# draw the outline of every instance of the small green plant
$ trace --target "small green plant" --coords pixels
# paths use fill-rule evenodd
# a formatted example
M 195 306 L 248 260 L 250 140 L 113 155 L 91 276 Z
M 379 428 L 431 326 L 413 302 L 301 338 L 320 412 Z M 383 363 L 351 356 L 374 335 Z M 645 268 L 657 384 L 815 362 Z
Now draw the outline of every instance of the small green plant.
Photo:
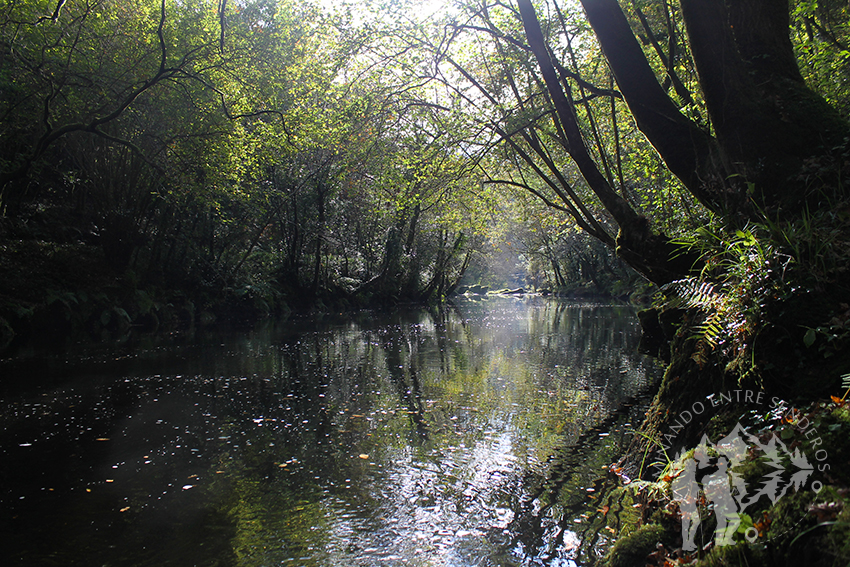
M 775 223 L 772 226 L 777 238 L 809 275 L 819 282 L 831 281 L 840 275 L 838 268 L 846 265 L 848 252 L 846 245 L 847 233 L 845 223 L 838 219 L 833 209 L 812 215 L 807 208 L 803 215 L 793 222 Z
M 647 466 L 654 466 L 660 464 L 664 464 L 664 471 L 666 471 L 672 466 L 673 462 L 669 455 L 668 455 L 665 447 L 659 440 L 635 429 L 633 433 L 643 438 L 647 441 L 644 450 L 638 474 L 638 478 L 642 477 L 644 471 Z M 646 461 L 653 446 L 657 446 L 662 450 L 666 463 L 654 462 L 656 463 L 647 463 Z
M 697 328 L 697 333 L 692 338 L 704 339 L 712 347 L 716 346 L 722 332 L 720 321 L 721 305 L 724 296 L 718 292 L 714 284 L 694 278 L 688 278 L 669 283 L 662 287 L 663 291 L 672 294 L 672 298 L 668 303 L 669 307 L 697 308 L 706 314 L 705 320 Z
M 850 341 L 850 309 L 845 303 L 839 306 L 842 311 L 834 316 L 827 323 L 814 327 L 806 327 L 806 331 L 803 337 L 804 344 L 808 349 L 817 344 L 819 350 L 824 358 L 828 358 L 842 353 L 846 350 L 848 341 Z
M 769 302 L 783 297 L 790 292 L 785 275 L 793 258 L 781 252 L 768 241 L 759 236 L 760 228 L 751 224 L 727 236 L 723 230 L 712 230 L 710 225 L 698 231 L 695 238 L 679 240 L 679 244 L 690 250 L 698 250 L 704 264 L 699 276 L 671 282 L 662 288 L 667 298 L 667 306 L 695 309 L 700 312 L 701 321 L 694 326 L 695 334 L 691 337 L 700 343 L 694 354 L 694 360 L 701 365 L 706 363 L 711 353 L 717 350 L 738 369 L 741 379 L 756 370 L 752 343 L 761 329 L 762 313 Z

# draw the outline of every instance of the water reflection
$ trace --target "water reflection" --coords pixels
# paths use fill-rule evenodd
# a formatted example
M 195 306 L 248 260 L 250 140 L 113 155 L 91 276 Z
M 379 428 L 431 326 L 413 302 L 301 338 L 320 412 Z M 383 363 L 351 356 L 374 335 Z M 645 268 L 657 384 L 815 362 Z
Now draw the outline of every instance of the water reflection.
M 511 298 L 459 304 L 448 310 L 410 311 L 392 315 L 361 314 L 352 319 L 300 322 L 215 342 L 160 348 L 82 363 L 61 362 L 51 389 L 8 396 L 0 407 L 3 517 L 0 521 L 0 544 L 13 565 L 385 565 L 489 565 L 574 564 L 577 533 L 566 526 L 573 505 L 586 502 L 586 491 L 615 453 L 614 438 L 577 472 L 564 473 L 577 452 L 563 449 L 604 433 L 590 428 L 613 425 L 611 412 L 654 380 L 658 369 L 636 352 L 638 330 L 630 308 L 571 304 L 555 300 Z

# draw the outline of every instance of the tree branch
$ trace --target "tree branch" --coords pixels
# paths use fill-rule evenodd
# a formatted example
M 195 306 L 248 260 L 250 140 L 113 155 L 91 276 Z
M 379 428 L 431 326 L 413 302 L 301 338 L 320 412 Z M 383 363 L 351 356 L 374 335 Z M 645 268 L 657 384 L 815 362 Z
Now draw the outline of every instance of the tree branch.
M 712 210 L 722 210 L 725 203 L 726 178 L 717 174 L 723 161 L 714 140 L 697 125 L 681 113 L 661 87 L 633 34 L 630 26 L 616 0 L 581 0 L 589 22 L 595 32 L 619 87 L 639 127 L 663 158 L 671 172 L 678 177 L 693 195 Z

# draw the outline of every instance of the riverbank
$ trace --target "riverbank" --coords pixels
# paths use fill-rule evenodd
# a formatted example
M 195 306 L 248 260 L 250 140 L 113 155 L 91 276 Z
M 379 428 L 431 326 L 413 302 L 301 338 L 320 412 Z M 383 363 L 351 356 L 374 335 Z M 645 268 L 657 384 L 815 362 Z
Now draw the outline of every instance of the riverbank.
M 141 280 L 131 271 L 116 273 L 105 261 L 100 247 L 82 244 L 61 244 L 32 240 L 3 240 L 0 244 L 0 270 L 5 276 L 0 281 L 0 348 L 13 346 L 16 342 L 59 343 L 72 339 L 108 340 L 118 337 L 132 329 L 143 332 L 168 331 L 196 325 L 207 325 L 223 319 L 233 322 L 254 319 L 259 313 L 249 299 L 225 292 L 215 299 L 205 290 L 172 290 Z
M 366 293 L 334 293 L 327 291 L 294 290 L 274 283 L 254 284 L 243 282 L 229 285 L 199 280 L 170 281 L 164 278 L 140 275 L 130 269 L 116 271 L 107 260 L 101 246 L 82 242 L 64 243 L 43 240 L 0 238 L 0 271 L 4 276 L 0 281 L 0 352 L 24 343 L 61 344 L 70 341 L 97 341 L 120 340 L 129 333 L 160 333 L 181 332 L 218 325 L 249 327 L 263 320 L 279 320 L 296 313 L 356 311 L 365 308 L 385 308 L 404 303 L 400 298 L 373 297 Z M 581 300 L 629 300 L 629 295 L 605 296 L 587 289 L 576 288 L 569 290 L 544 290 L 542 294 Z M 489 290 L 480 286 L 461 289 L 472 297 L 485 297 L 489 294 L 518 296 L 530 293 L 524 289 Z M 640 297 L 646 299 L 645 290 Z
M 643 456 L 642 464 L 656 472 L 647 476 L 655 480 L 632 480 L 621 462 L 611 466 L 611 475 L 618 478 L 600 501 L 591 531 L 606 531 L 617 536 L 597 565 L 608 567 L 696 565 L 700 566 L 731 565 L 764 566 L 845 566 L 850 558 L 850 517 L 847 464 L 850 458 L 850 442 L 845 434 L 850 424 L 850 413 L 845 403 L 837 399 L 800 407 L 786 406 L 762 413 L 753 409 L 728 408 L 714 414 L 705 423 L 706 438 L 697 445 L 670 455 L 658 450 Z M 683 496 L 683 483 L 696 463 L 706 466 L 697 477 L 704 492 L 689 502 Z M 721 480 L 731 483 L 730 499 L 726 504 L 711 492 L 712 474 L 716 477 L 724 462 L 729 464 Z M 676 431 L 675 418 L 670 425 Z
M 703 312 L 680 310 L 642 314 L 643 325 L 663 335 L 656 348 L 670 360 L 658 391 L 625 455 L 608 472 L 613 479 L 593 518 L 593 530 L 611 532 L 614 542 L 596 562 L 599 567 L 718 565 L 845 567 L 850 559 L 850 400 L 850 377 L 845 375 L 844 384 L 838 379 L 848 363 L 848 354 L 838 346 L 847 336 L 842 335 L 815 348 L 806 339 L 805 330 L 785 329 L 788 337 L 795 330 L 800 336 L 797 348 L 787 341 L 760 344 L 750 363 L 766 372 L 741 374 L 741 366 L 726 358 L 719 349 L 705 352 Z M 763 333 L 777 337 L 779 323 Z M 843 326 L 843 320 L 833 319 L 833 325 Z

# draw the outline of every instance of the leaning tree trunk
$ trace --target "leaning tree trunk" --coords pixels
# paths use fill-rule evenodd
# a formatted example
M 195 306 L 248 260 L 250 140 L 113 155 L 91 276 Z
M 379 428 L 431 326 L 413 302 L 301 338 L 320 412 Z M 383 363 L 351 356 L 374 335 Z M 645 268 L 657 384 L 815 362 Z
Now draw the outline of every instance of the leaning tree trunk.
M 803 187 L 800 180 L 808 163 L 831 161 L 831 155 L 850 135 L 848 125 L 825 100 L 806 86 L 798 69 L 789 34 L 789 8 L 787 0 L 680 0 L 689 44 L 715 136 L 710 136 L 681 114 L 657 82 L 617 0 L 581 0 L 619 87 L 640 128 L 673 172 L 699 201 L 734 223 L 759 219 L 759 215 L 792 214 L 803 210 L 802 204 L 815 205 L 824 192 L 834 197 L 836 190 L 845 191 L 838 182 L 839 169 Z
M 789 36 L 789 0 L 679 0 L 688 42 L 712 128 L 711 134 L 701 130 L 678 111 L 658 84 L 617 0 L 580 0 L 621 91 L 639 127 L 670 168 L 692 194 L 733 228 L 752 222 L 794 221 L 848 200 L 850 186 L 842 181 L 850 127 L 824 99 L 807 87 L 800 74 Z M 686 322 L 673 339 L 671 364 L 632 448 L 637 470 L 650 439 L 657 438 L 668 420 L 694 401 L 732 383 L 740 387 L 748 379 L 754 386 L 780 395 L 812 399 L 835 390 L 840 378 L 850 367 L 850 357 L 821 340 L 817 348 L 805 348 L 804 329 L 819 328 L 845 316 L 850 290 L 846 285 L 847 255 L 833 254 L 831 276 L 788 285 L 782 273 L 784 292 L 771 297 L 759 305 L 744 349 L 731 362 L 728 355 L 716 350 L 708 359 L 701 342 L 692 340 Z M 835 223 L 835 230 L 846 235 L 846 224 Z M 836 343 L 846 345 L 846 333 Z M 693 429 L 694 441 L 703 431 Z M 747 362 L 739 360 L 742 352 L 747 353 Z M 820 345 L 833 357 L 824 357 Z
M 788 219 L 847 197 L 847 186 L 841 182 L 844 148 L 850 135 L 850 127 L 824 99 L 807 87 L 800 74 L 789 37 L 788 0 L 680 0 L 689 43 L 713 129 L 713 136 L 682 114 L 658 82 L 617 0 L 580 0 L 623 96 L 639 127 L 671 170 L 695 198 L 734 227 L 753 221 Z M 538 64 L 560 126 L 568 140 L 568 150 L 587 183 L 620 227 L 616 245 L 618 255 L 649 280 L 662 285 L 693 271 L 694 258 L 686 256 L 663 235 L 652 232 L 646 221 L 612 188 L 589 153 L 577 123 L 574 103 L 565 89 L 530 0 L 517 0 L 528 44 Z M 818 175 L 807 175 L 807 168 L 817 169 Z
M 591 189 L 619 226 L 616 242 L 616 253 L 649 280 L 660 285 L 680 278 L 692 269 L 697 260 L 689 254 L 685 254 L 664 235 L 652 231 L 646 218 L 639 214 L 610 184 L 605 176 L 599 169 L 586 144 L 577 119 L 575 104 L 564 89 L 551 53 L 543 35 L 536 13 L 530 0 L 517 0 L 529 46 L 540 68 L 543 79 L 555 110 L 555 117 L 568 142 L 567 150 Z

